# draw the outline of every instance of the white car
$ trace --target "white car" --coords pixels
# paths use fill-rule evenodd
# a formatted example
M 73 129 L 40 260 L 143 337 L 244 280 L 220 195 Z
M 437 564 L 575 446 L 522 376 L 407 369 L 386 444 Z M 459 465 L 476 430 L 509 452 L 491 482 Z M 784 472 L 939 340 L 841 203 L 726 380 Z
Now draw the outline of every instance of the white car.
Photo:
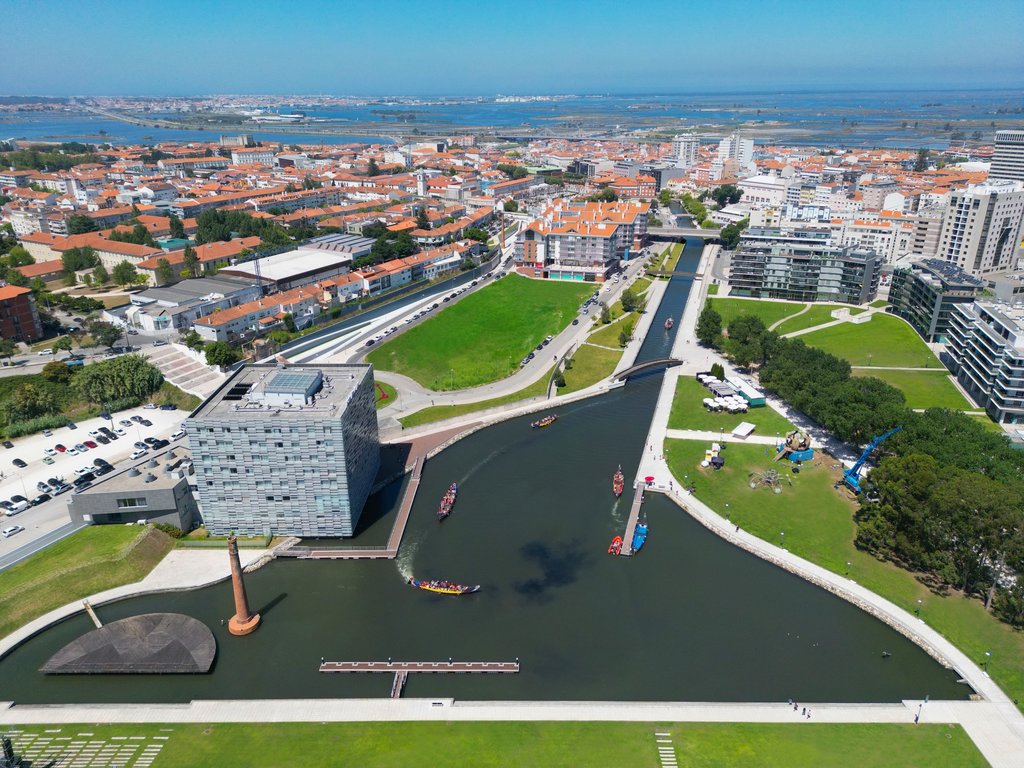
M 57 455 L 57 451 L 52 448 L 45 448 L 44 451 L 44 455 L 52 457 Z
M 94 438 L 99 436 L 103 434 L 101 431 L 97 430 L 90 430 L 88 434 Z
M 170 435 L 170 440 L 177 440 L 182 438 L 186 436 L 186 433 L 184 429 L 179 429 Z
M 14 535 L 25 530 L 22 526 L 15 525 L 10 527 L 4 528 L 0 534 L 4 538 L 9 538 Z
M 66 451 L 65 453 L 69 455 L 75 455 L 79 453 L 78 449 L 77 449 L 73 446 L 68 446 Z
M 54 350 L 49 348 L 38 351 L 37 354 L 39 356 L 50 356 L 54 355 Z
M 129 456 L 130 460 L 135 460 L 141 458 L 146 455 L 147 455 L 148 451 L 147 450 L 137 449 Z
M 113 431 L 116 435 L 121 436 L 126 436 L 126 433 L 127 434 L 125 430 L 119 427 L 115 427 Z
M 94 467 L 84 466 L 74 470 L 75 474 L 79 476 L 82 476 L 91 472 L 95 469 Z
M 157 409 L 157 405 L 154 403 L 147 403 L 144 407 L 144 409 L 149 410 Z

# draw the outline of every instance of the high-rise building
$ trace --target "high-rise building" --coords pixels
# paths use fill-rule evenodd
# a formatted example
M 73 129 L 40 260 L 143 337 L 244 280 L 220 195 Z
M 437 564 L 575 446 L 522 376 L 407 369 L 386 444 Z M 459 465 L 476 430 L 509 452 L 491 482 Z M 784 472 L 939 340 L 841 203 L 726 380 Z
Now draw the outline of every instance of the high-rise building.
M 746 138 L 737 132 L 720 141 L 718 152 L 719 161 L 735 160 L 742 169 L 752 164 L 754 143 L 752 139 Z
M 1018 130 L 1002 130 L 996 132 L 994 150 L 989 175 L 989 179 L 1015 180 L 1024 182 L 1024 131 Z
M 971 396 L 992 418 L 1001 423 L 1016 424 L 1024 423 L 1024 310 L 1019 306 L 986 301 L 979 301 L 968 304 L 958 304 L 952 311 L 948 350 L 958 381 Z
M 980 275 L 1012 269 L 1015 250 L 1021 238 L 1024 227 L 1024 181 L 996 180 L 958 190 L 951 191 L 936 254 L 938 258 L 951 262 L 971 274 Z
M 677 135 L 672 142 L 672 155 L 675 160 L 677 167 L 685 168 L 696 164 L 700 142 L 698 137 L 690 135 Z
M 377 474 L 380 458 L 372 366 L 362 365 L 277 366 L 257 365 L 241 367 L 185 422 L 195 466 L 198 497 L 204 524 L 212 534 L 321 536 L 326 537 L 352 536 Z
M 984 282 L 964 272 L 954 265 L 937 259 L 925 259 L 894 270 L 889 295 L 889 311 L 908 321 L 927 342 L 945 342 L 949 333 L 952 313 L 956 304 L 972 303 L 985 286 Z

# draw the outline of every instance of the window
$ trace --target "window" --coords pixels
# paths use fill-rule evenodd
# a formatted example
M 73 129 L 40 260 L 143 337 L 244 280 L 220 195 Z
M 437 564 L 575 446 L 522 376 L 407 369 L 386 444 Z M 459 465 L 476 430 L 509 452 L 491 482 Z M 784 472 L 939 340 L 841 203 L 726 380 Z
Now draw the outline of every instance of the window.
M 147 507 L 148 503 L 146 497 L 137 497 L 133 498 L 116 499 L 118 509 Z

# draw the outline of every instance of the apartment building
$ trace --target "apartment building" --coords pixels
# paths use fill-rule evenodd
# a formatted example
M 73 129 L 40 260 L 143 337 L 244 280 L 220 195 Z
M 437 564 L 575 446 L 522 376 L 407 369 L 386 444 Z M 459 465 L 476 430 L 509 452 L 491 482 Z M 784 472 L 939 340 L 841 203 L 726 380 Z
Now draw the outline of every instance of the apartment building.
M 1008 180 L 1024 182 L 1024 131 L 1018 130 L 996 130 L 994 149 L 989 175 L 989 180 Z
M 275 154 L 272 149 L 264 147 L 240 147 L 231 151 L 231 161 L 233 165 L 250 165 L 273 166 L 275 161 Z
M 324 309 L 335 303 L 333 289 L 327 289 L 320 285 L 306 285 L 218 310 L 194 320 L 192 327 L 205 341 L 229 341 L 261 335 L 282 325 L 286 314 L 290 314 L 300 327 L 305 326 Z
M 848 246 L 831 246 L 828 230 L 787 231 L 768 229 L 751 229 L 743 236 L 731 262 L 729 281 L 732 295 L 782 299 L 798 301 L 829 301 L 863 305 L 876 297 L 882 259 L 872 250 Z
M 1007 424 L 1024 424 L 1024 307 L 987 301 L 957 304 L 951 315 L 948 350 L 958 381 L 977 403 L 996 421 Z
M 690 135 L 679 135 L 673 138 L 671 154 L 675 161 L 677 167 L 683 168 L 687 168 L 696 164 L 698 156 L 700 144 L 700 138 Z
M 26 343 L 37 341 L 43 337 L 43 332 L 32 292 L 27 288 L 10 285 L 0 286 L 0 337 Z
M 303 537 L 352 537 L 380 466 L 380 456 L 372 366 L 364 365 L 277 366 L 257 365 L 241 367 L 185 421 L 196 472 L 197 493 L 204 524 L 212 535 L 291 535 Z
M 1005 271 L 1014 267 L 1014 253 L 1024 234 L 1024 181 L 997 180 L 951 191 L 937 250 L 936 257 L 953 263 L 971 274 L 980 275 Z
M 894 269 L 889 295 L 890 306 L 887 311 L 908 321 L 927 342 L 947 342 L 954 307 L 958 304 L 973 302 L 985 287 L 985 283 L 960 269 L 956 265 L 937 259 L 925 259 Z

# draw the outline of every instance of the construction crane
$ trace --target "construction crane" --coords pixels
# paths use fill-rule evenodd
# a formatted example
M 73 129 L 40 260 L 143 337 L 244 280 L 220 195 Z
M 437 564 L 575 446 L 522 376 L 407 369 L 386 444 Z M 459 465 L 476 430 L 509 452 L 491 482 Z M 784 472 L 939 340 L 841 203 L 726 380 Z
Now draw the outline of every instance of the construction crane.
M 856 494 L 861 493 L 859 473 L 872 452 L 883 442 L 891 436 L 902 429 L 902 427 L 897 427 L 882 435 L 874 437 L 864 450 L 860 457 L 852 467 L 844 472 L 842 482 Z

